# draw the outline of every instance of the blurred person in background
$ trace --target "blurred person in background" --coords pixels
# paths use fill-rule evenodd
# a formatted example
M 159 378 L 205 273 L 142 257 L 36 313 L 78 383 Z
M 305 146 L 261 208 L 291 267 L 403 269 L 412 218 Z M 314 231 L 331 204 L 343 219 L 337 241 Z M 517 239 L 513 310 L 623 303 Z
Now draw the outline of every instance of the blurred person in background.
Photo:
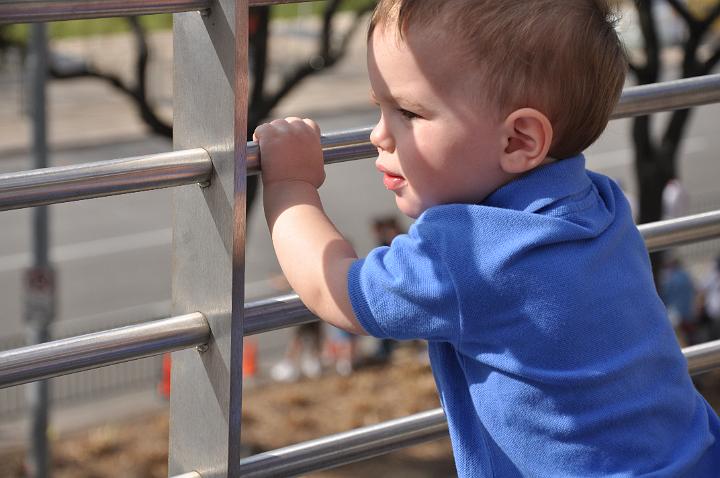
M 387 216 L 385 217 L 379 217 L 374 220 L 372 226 L 373 233 L 375 238 L 376 246 L 380 246 L 389 247 L 395 237 L 405 232 L 404 228 L 401 227 L 396 216 Z M 380 339 L 378 346 L 373 359 L 382 363 L 389 362 L 392 357 L 392 354 L 398 342 L 391 339 Z
M 296 381 L 302 376 L 309 378 L 315 378 L 319 377 L 322 371 L 320 359 L 323 339 L 322 328 L 322 324 L 318 321 L 304 324 L 296 328 L 283 360 L 275 365 L 270 372 L 272 379 L 277 381 L 288 382 Z
M 696 344 L 697 324 L 694 305 L 696 293 L 692 278 L 683 265 L 679 257 L 670 254 L 661 275 L 660 294 L 668 312 L 668 316 L 675 330 L 681 346 Z
M 342 376 L 348 376 L 352 373 L 356 366 L 358 357 L 357 354 L 357 336 L 342 329 L 332 326 L 328 326 L 330 330 L 328 335 L 329 339 L 326 345 L 326 355 L 330 363 L 334 363 L 335 371 Z
M 698 301 L 699 309 L 699 324 L 705 330 L 706 340 L 714 340 L 720 338 L 720 255 L 715 260 L 712 270 L 710 271 L 701 285 Z

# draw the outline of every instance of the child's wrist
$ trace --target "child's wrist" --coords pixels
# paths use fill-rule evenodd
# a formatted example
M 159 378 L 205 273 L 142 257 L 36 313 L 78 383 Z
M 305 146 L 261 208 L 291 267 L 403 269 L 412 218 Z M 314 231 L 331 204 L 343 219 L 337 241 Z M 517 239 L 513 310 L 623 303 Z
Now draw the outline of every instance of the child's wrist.
M 268 181 L 263 181 L 263 189 L 264 193 L 275 193 L 283 191 L 287 192 L 292 191 L 308 190 L 317 191 L 321 184 L 314 184 L 314 181 L 306 178 L 284 178 Z

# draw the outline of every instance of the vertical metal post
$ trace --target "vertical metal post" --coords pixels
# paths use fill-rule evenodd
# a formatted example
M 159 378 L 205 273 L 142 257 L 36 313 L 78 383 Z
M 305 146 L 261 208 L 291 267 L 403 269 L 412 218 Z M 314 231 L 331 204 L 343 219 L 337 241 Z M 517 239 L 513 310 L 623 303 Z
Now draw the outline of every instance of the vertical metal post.
M 33 266 L 26 272 L 25 291 L 25 315 L 28 331 L 28 343 L 33 344 L 46 342 L 50 339 L 49 328 L 54 315 L 54 303 L 55 299 L 54 276 L 48 257 L 48 207 L 42 206 L 33 209 Z M 32 24 L 31 33 L 30 75 L 32 84 L 30 98 L 33 127 L 33 146 L 34 168 L 47 168 L 46 97 L 47 58 L 47 44 L 46 25 L 42 23 Z M 43 380 L 26 385 L 26 392 L 32 416 L 31 422 L 30 443 L 27 459 L 30 476 L 41 478 L 50 476 L 49 456 L 50 452 L 47 434 L 49 418 L 49 380 Z
M 173 314 L 200 311 L 207 317 L 211 330 L 211 339 L 205 351 L 190 350 L 174 353 L 172 357 L 169 469 L 170 476 L 195 471 L 204 477 L 239 477 L 242 371 L 242 355 L 244 283 L 247 75 L 247 0 L 212 0 L 209 11 L 174 15 L 174 148 L 203 147 L 210 153 L 214 170 L 208 187 L 188 186 L 176 189 L 173 249 Z

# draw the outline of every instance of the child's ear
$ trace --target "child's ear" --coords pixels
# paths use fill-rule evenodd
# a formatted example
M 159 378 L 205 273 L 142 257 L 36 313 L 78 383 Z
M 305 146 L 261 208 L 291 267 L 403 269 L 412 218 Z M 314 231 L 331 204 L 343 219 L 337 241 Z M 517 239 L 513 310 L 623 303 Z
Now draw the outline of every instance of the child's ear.
M 503 129 L 505 133 L 505 148 L 501 160 L 501 167 L 506 173 L 515 174 L 522 174 L 540 165 L 546 158 L 553 139 L 553 130 L 549 119 L 540 111 L 530 108 L 523 108 L 512 112 L 503 122 Z

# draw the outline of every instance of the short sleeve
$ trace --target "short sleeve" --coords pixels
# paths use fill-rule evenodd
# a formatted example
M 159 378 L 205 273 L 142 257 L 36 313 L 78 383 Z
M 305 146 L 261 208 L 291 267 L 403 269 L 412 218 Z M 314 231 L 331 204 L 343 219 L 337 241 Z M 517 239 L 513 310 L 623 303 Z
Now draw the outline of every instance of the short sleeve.
M 366 258 L 355 261 L 351 266 L 348 276 L 348 290 L 354 313 L 361 324 L 369 334 L 381 338 L 391 338 L 400 340 L 419 339 L 454 342 L 459 334 L 460 326 L 456 290 L 442 260 L 438 255 L 430 239 L 419 234 L 417 228 L 411 228 L 408 234 L 396 237 L 391 246 L 374 249 Z

